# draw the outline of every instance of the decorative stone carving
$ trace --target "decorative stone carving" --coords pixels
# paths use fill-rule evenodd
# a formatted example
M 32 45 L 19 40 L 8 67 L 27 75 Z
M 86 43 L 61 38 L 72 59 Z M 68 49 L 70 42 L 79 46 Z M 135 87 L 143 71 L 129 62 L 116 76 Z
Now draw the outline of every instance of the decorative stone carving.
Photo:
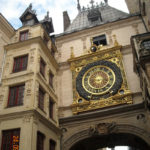
M 42 56 L 38 55 L 38 63 L 40 63 L 41 57 Z
M 38 119 L 34 114 L 33 117 L 33 123 L 38 124 Z
M 34 57 L 35 53 L 34 55 L 34 50 L 31 50 L 30 57 L 30 63 L 31 65 L 34 61 Z
M 28 81 L 26 85 L 26 95 L 29 96 L 31 95 L 32 83 L 32 81 Z
M 89 130 L 89 134 L 91 135 L 95 135 L 108 134 L 112 132 L 116 124 L 117 123 L 114 122 L 110 123 L 102 123 L 95 125 L 90 126 Z
M 113 36 L 114 40 L 114 46 L 119 46 L 119 44 L 117 40 L 115 33 Z
M 93 125 L 93 127 L 95 132 L 95 128 L 96 129 L 100 131 L 96 134 L 89 134 L 90 129 L 91 128 L 87 129 L 82 128 L 82 130 L 77 130 L 78 132 L 69 136 L 63 137 L 63 146 L 62 150 L 68 150 L 76 143 L 85 139 L 89 138 L 94 135 L 104 135 L 114 133 L 127 133 L 135 135 L 141 138 L 141 139 L 145 139 L 145 140 L 148 144 L 150 140 L 150 133 L 145 130 L 135 126 L 127 124 L 117 124 L 113 122 L 111 123 L 101 123 L 97 125 Z M 69 135 L 70 130 L 68 130 L 66 135 Z M 78 128 L 78 126 L 75 127 Z M 102 127 L 99 127 L 100 126 Z M 92 130 L 93 132 L 93 129 Z
M 137 120 L 142 121 L 144 123 L 146 123 L 146 118 L 145 114 L 141 114 L 137 115 Z
M 23 118 L 23 123 L 30 123 L 31 117 L 33 116 L 29 115 L 25 115 Z
M 74 58 L 75 57 L 74 52 L 74 48 L 72 47 L 70 47 L 71 52 L 70 57 L 70 58 Z

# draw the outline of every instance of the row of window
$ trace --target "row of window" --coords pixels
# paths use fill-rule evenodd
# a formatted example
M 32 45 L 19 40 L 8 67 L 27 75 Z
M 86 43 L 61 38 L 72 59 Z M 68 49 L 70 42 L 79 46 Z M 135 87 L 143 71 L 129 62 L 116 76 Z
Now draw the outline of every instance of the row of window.
M 37 135 L 37 150 L 44 150 L 44 143 L 45 135 L 40 132 L 38 132 Z M 49 144 L 49 149 L 51 150 L 55 150 L 56 148 L 56 142 L 54 140 L 50 139 Z
M 8 102 L 7 107 L 11 107 L 23 105 L 24 91 L 25 87 L 24 83 L 23 85 L 21 85 L 10 87 L 9 91 Z M 44 103 L 45 91 L 41 88 L 39 88 L 38 106 L 43 112 L 44 110 Z M 54 102 L 50 97 L 49 102 L 49 117 L 52 119 L 54 119 L 54 107 L 55 103 Z
M 28 55 L 24 55 L 26 56 L 21 56 L 14 58 L 13 73 L 14 73 L 26 70 L 27 69 L 28 59 Z M 40 64 L 40 73 L 41 73 L 44 78 L 45 76 L 45 72 L 46 64 L 42 58 L 41 57 Z M 49 84 L 53 89 L 53 82 L 54 76 L 50 71 L 49 76 Z
M 20 134 L 20 129 L 16 129 L 12 130 L 7 130 L 2 132 L 2 141 L 1 150 L 19 150 Z M 40 132 L 37 132 L 37 141 L 36 150 L 44 150 L 44 143 L 45 135 Z M 56 148 L 56 142 L 54 140 L 50 139 L 49 142 L 49 150 L 55 150 Z
M 40 73 L 41 73 L 44 78 L 45 76 L 45 72 L 46 64 L 42 58 L 40 60 Z M 49 84 L 53 89 L 53 82 L 54 76 L 51 71 L 49 74 Z

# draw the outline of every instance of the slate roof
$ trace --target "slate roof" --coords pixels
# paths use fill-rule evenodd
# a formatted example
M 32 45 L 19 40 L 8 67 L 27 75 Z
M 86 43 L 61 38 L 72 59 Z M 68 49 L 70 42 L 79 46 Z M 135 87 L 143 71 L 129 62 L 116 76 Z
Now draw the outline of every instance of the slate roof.
M 102 20 L 103 21 L 99 20 L 92 22 L 87 18 L 89 17 L 87 17 L 90 10 L 91 9 L 84 9 L 78 13 L 77 17 L 76 17 L 70 25 L 65 31 L 64 33 L 68 33 L 81 30 L 83 29 L 92 27 L 98 25 L 104 24 L 110 22 L 116 21 L 120 19 L 126 18 L 130 16 L 129 14 L 117 9 L 112 7 L 107 4 L 102 6 L 101 6 L 96 9 L 100 9 L 99 10 L 101 14 Z

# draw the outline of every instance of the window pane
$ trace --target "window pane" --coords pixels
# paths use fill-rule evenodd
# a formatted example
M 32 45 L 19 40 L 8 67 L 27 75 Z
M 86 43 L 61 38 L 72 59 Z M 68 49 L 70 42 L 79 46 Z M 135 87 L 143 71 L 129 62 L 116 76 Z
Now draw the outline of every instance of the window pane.
M 54 111 L 53 113 L 54 109 L 54 103 L 51 99 L 49 102 L 49 117 L 53 119 L 53 117 Z
M 51 139 L 50 142 L 50 147 L 49 145 L 50 150 L 55 150 L 56 146 L 56 142 L 55 141 Z
M 45 137 L 42 133 L 38 132 L 37 135 L 37 150 L 44 150 L 44 137 Z
M 42 110 L 44 110 L 44 97 L 45 93 L 40 89 L 39 90 L 39 100 L 38 107 Z
M 21 32 L 20 35 L 20 41 L 23 41 L 28 39 L 28 31 L 24 31 L 26 32 Z
M 22 105 L 23 104 L 24 90 L 24 85 L 19 85 L 21 86 L 10 87 L 9 92 L 8 103 L 8 107 L 17 106 L 18 105 Z
M 22 56 L 20 57 L 14 58 L 14 63 L 13 72 L 17 72 L 22 71 L 27 69 L 27 67 L 28 55 L 24 56 Z
M 1 150 L 15 150 L 13 149 L 18 150 L 19 150 L 19 146 L 20 134 L 20 130 L 18 129 L 14 129 L 16 130 L 11 130 L 3 131 L 2 134 L 2 141 Z
M 97 46 L 100 45 L 107 45 L 106 36 L 104 35 L 100 35 L 102 36 L 93 37 L 93 43 L 97 45 Z
M 45 66 L 46 66 L 44 61 L 41 59 L 40 64 L 40 72 L 44 77 L 45 75 Z
M 50 72 L 49 79 L 49 83 L 52 88 L 53 88 L 53 81 L 54 75 L 51 73 Z

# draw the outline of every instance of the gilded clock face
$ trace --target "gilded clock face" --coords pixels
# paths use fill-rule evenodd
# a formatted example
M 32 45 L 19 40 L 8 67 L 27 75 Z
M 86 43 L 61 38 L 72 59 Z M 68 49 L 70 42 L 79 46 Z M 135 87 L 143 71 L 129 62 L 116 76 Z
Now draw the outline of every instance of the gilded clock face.
M 88 66 L 83 67 L 81 71 L 79 73 L 76 79 L 76 87 L 79 94 L 82 97 L 86 100 L 97 100 L 101 98 L 106 98 L 112 95 L 116 94 L 116 93 L 121 86 L 122 82 L 122 79 L 121 72 L 117 65 L 114 63 L 107 61 L 99 61 L 86 65 Z
M 115 75 L 113 71 L 108 67 L 107 66 L 103 66 L 99 65 L 101 66 L 96 66 L 89 69 L 84 75 L 82 80 L 82 84 L 85 90 L 90 93 L 96 95 L 104 94 L 105 93 L 111 88 L 114 83 L 115 79 Z

